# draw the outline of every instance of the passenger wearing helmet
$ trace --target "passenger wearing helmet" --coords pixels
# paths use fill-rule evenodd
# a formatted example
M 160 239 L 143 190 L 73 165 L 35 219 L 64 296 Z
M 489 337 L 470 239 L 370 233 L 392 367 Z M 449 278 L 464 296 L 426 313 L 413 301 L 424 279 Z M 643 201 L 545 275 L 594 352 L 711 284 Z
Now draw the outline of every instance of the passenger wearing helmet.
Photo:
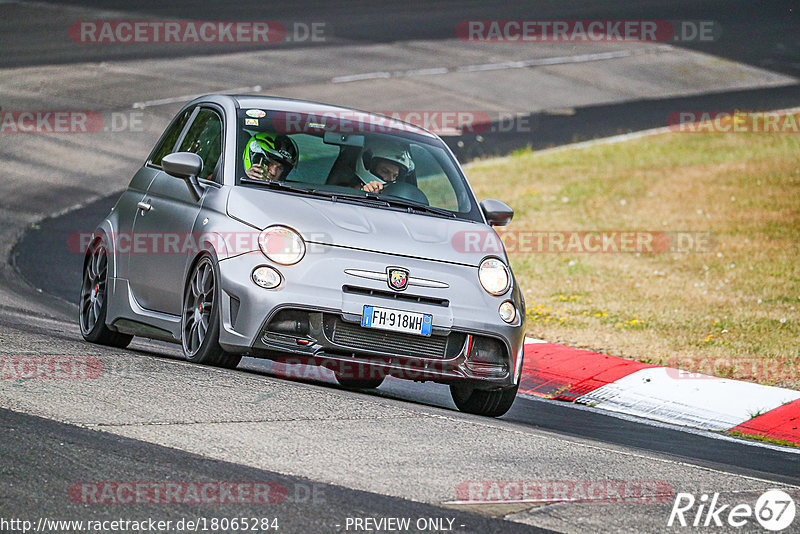
M 294 141 L 286 135 L 262 132 L 252 136 L 246 146 L 243 157 L 246 176 L 252 179 L 265 180 L 281 180 L 285 178 L 297 163 L 298 155 L 298 150 Z
M 383 190 L 385 184 L 394 182 L 398 180 L 403 181 L 409 176 L 414 169 L 408 146 L 404 143 L 385 139 L 375 139 L 365 145 L 356 161 L 356 174 L 363 184 L 360 189 L 368 192 L 379 193 Z

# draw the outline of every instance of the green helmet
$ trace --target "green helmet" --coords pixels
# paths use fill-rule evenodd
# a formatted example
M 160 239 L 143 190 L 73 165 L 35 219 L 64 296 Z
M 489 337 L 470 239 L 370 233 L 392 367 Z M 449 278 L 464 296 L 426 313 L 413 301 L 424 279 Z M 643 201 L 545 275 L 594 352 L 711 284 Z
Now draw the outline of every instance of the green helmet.
M 245 169 L 249 169 L 256 164 L 262 164 L 266 157 L 284 164 L 286 167 L 281 178 L 285 177 L 297 163 L 298 157 L 298 150 L 294 141 L 286 135 L 262 132 L 253 135 L 247 143 L 243 156 Z

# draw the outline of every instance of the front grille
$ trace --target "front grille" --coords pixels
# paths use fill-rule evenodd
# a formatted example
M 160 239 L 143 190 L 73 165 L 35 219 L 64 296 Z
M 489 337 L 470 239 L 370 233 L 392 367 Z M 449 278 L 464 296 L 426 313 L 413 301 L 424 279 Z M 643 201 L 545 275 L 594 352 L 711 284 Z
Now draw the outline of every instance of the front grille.
M 344 285 L 342 288 L 343 292 L 370 296 L 389 299 L 420 303 L 444 307 L 449 307 L 449 300 L 440 298 L 416 295 L 408 293 L 395 292 L 349 285 Z
M 346 322 L 335 316 L 326 313 L 324 322 L 326 336 L 335 344 L 357 351 L 366 351 L 387 353 L 392 355 L 441 359 L 454 357 L 463 346 L 465 335 L 455 332 L 445 336 L 433 335 L 429 337 L 410 334 L 391 332 L 361 327 L 360 324 Z

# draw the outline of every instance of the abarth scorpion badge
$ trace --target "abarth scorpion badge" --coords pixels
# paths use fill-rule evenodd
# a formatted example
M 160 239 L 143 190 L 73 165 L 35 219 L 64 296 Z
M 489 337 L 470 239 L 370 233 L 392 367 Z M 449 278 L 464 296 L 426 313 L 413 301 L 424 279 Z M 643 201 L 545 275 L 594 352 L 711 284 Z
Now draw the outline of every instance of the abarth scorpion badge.
M 406 269 L 396 268 L 391 267 L 393 268 L 388 268 L 388 281 L 389 287 L 393 289 L 398 291 L 406 289 L 408 282 L 408 277 L 409 273 Z

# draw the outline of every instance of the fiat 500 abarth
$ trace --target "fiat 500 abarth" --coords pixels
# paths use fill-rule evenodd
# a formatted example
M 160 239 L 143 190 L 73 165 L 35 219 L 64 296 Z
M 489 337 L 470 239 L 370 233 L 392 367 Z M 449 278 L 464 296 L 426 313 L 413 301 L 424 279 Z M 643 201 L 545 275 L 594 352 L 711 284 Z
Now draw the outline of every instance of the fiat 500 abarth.
M 245 356 L 328 367 L 344 388 L 377 388 L 386 376 L 449 384 L 455 405 L 462 411 L 491 416 L 503 415 L 514 402 L 522 366 L 525 312 L 523 299 L 494 226 L 508 224 L 514 212 L 505 203 L 491 199 L 478 203 L 455 157 L 439 137 L 423 129 L 379 115 L 304 101 L 252 96 L 209 95 L 187 104 L 174 118 L 111 211 L 88 238 L 81 285 L 79 323 L 85 340 L 124 348 L 134 335 L 180 343 L 188 361 L 232 368 Z

